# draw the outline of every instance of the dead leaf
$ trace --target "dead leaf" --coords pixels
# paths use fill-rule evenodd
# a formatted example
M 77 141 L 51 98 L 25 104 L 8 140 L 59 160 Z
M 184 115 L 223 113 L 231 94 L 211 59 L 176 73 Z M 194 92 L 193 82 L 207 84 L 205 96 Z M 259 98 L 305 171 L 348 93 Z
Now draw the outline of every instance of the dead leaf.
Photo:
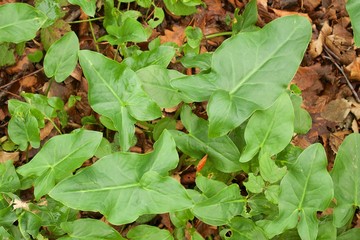
M 346 70 L 350 73 L 349 76 L 350 79 L 360 81 L 360 57 L 356 57 L 353 62 L 346 67 Z
M 314 58 L 318 57 L 322 52 L 323 50 L 323 45 L 326 37 L 331 34 L 332 30 L 327 21 L 325 21 L 323 26 L 321 30 L 317 39 L 316 40 L 312 40 L 309 47 L 309 52 L 311 57 Z
M 324 110 L 321 114 L 321 116 L 327 120 L 335 122 L 342 122 L 346 118 L 350 111 L 351 107 L 351 103 L 349 102 L 345 99 L 337 99 L 330 102 L 326 105 Z
M 20 79 L 20 84 L 22 88 L 30 88 L 36 85 L 37 83 L 37 77 L 36 77 L 32 75 L 30 76 L 24 77 L 21 81 Z
M 273 8 L 268 8 L 270 9 L 278 16 L 280 17 L 292 15 L 297 15 L 302 16 L 308 19 L 310 23 L 312 23 L 312 19 L 307 15 L 309 14 L 303 13 L 290 11 L 280 10 Z
M 167 30 L 167 29 L 164 31 L 165 35 L 160 36 L 160 39 L 161 43 L 169 42 L 173 42 L 177 44 L 178 46 L 182 46 L 184 42 L 185 38 L 185 33 L 184 29 L 186 29 L 182 26 L 174 25 L 173 26 L 172 30 Z
M 341 131 L 337 132 L 330 134 L 329 144 L 334 153 L 337 153 L 339 148 L 339 147 L 345 138 L 345 137 L 351 133 L 351 131 Z
M 343 64 L 347 65 L 353 62 L 356 56 L 356 53 L 353 47 L 353 45 L 352 41 L 348 38 L 332 34 L 332 35 L 327 36 L 325 39 L 325 44 L 336 56 L 340 61 Z
M 303 6 L 307 11 L 307 12 L 311 12 L 315 10 L 315 8 L 316 8 L 320 5 L 321 1 L 322 0 L 302 0 Z
M 11 161 L 15 162 L 19 160 L 19 152 L 10 152 L 0 151 L 0 163 L 3 163 L 7 161 L 8 160 L 13 160 Z

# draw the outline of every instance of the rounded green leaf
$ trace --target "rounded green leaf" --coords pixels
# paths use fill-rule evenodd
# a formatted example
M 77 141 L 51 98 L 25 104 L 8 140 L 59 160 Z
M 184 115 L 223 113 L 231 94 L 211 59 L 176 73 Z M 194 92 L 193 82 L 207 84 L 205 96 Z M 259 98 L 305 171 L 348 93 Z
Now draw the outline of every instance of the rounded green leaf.
M 151 239 L 162 240 L 172 240 L 174 239 L 170 232 L 169 231 L 164 229 L 160 229 L 156 227 L 147 225 L 140 225 L 133 228 L 131 228 L 127 235 L 127 237 L 131 240 L 147 240 Z
M 5 4 L 0 6 L 0 43 L 5 42 L 9 42 L 18 43 L 22 42 L 27 41 L 35 37 L 37 32 L 45 22 L 47 18 L 45 14 L 28 4 L 22 3 L 13 3 L 9 4 Z
M 79 45 L 79 41 L 75 33 L 71 31 L 51 45 L 46 54 L 44 60 L 44 69 L 45 73 L 49 78 L 54 77 L 57 82 L 61 82 L 65 80 L 71 73 L 75 68 L 77 63 L 78 57 Z

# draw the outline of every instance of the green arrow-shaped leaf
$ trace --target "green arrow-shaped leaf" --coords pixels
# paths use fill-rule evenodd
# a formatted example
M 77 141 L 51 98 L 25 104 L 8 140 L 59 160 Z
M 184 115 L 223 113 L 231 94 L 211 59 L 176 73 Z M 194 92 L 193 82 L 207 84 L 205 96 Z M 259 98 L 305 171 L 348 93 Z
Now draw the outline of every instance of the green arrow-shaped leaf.
M 112 121 L 115 128 L 120 134 L 120 145 L 123 151 L 127 151 L 131 147 L 135 129 L 133 124 L 138 120 L 143 121 L 156 119 L 161 116 L 160 108 L 151 100 L 141 88 L 140 82 L 135 73 L 129 68 L 124 65 L 109 59 L 103 55 L 92 51 L 82 50 L 79 54 L 79 59 L 85 76 L 89 83 L 89 102 L 92 108 L 98 113 L 108 118 Z
M 185 190 L 178 181 L 173 178 L 168 176 L 168 171 L 175 168 L 178 162 L 178 156 L 174 140 L 169 133 L 165 130 L 158 141 L 155 143 L 153 152 L 146 154 L 139 154 L 123 152 L 119 152 L 103 157 L 94 164 L 75 175 L 66 179 L 57 185 L 49 194 L 53 198 L 72 208 L 90 211 L 98 211 L 106 216 L 109 222 L 116 224 L 123 224 L 131 222 L 137 219 L 140 215 L 147 214 L 155 214 L 182 210 L 191 207 L 193 203 Z
M 215 51 L 213 55 L 210 73 L 176 79 L 172 80 L 172 85 L 183 92 L 194 101 L 200 101 L 209 100 L 208 106 L 209 124 L 209 137 L 221 136 L 243 123 L 254 111 L 269 108 L 285 89 L 296 72 L 311 37 L 311 25 L 307 19 L 297 16 L 287 16 L 275 20 L 258 31 L 241 33 L 227 40 Z
M 80 167 L 84 161 L 88 159 L 94 155 L 102 139 L 102 134 L 99 132 L 84 130 L 80 130 L 70 134 L 56 136 L 52 138 L 47 142 L 36 156 L 28 163 L 18 168 L 17 172 L 25 177 L 36 176 L 35 185 L 35 197 L 38 199 L 45 194 L 46 194 L 54 187 L 55 183 L 71 175 L 73 171 Z
M 359 171 L 360 167 L 360 134 L 351 134 L 345 138 L 338 151 L 335 161 L 334 167 L 331 173 L 332 178 L 334 183 L 334 192 L 337 205 L 334 210 L 334 222 L 335 226 L 339 228 L 344 226 L 349 221 L 353 218 L 356 207 L 360 206 L 360 175 Z

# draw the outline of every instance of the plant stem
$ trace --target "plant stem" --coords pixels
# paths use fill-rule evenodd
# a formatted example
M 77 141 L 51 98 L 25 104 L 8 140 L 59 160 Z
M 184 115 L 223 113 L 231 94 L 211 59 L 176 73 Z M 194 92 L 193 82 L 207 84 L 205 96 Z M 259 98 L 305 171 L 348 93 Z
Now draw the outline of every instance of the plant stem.
M 221 33 L 217 33 L 206 35 L 205 38 L 208 39 L 209 39 L 221 36 L 229 36 L 233 34 L 233 32 L 219 32 Z
M 60 134 L 62 134 L 61 130 L 58 128 L 54 121 L 51 120 L 53 119 L 47 118 L 46 119 L 51 122 L 54 127 L 59 133 Z
M 101 20 L 105 18 L 106 17 L 96 17 L 98 18 L 94 18 L 82 20 L 75 21 L 69 22 L 67 23 L 71 24 L 75 24 L 79 23 L 88 22 L 99 20 Z
M 100 50 L 96 39 L 93 27 L 91 22 L 89 22 L 89 27 L 90 25 L 91 32 L 94 42 L 97 52 L 100 52 Z
M 49 84 L 44 94 L 46 95 L 44 96 L 47 96 L 50 90 L 52 84 L 54 80 L 54 78 L 52 77 L 49 82 Z

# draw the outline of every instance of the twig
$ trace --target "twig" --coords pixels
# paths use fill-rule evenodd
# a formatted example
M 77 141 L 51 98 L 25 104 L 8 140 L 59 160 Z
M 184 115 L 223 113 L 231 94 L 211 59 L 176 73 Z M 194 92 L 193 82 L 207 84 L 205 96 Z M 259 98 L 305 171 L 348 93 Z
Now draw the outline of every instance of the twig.
M 338 69 L 342 74 L 344 77 L 346 81 L 348 86 L 352 92 L 357 102 L 360 103 L 360 99 L 357 93 L 353 87 L 346 74 L 343 69 L 343 67 L 338 64 L 333 58 L 329 50 L 325 46 L 325 51 L 327 55 L 328 56 L 324 56 L 324 57 L 332 62 Z
M 8 83 L 4 85 L 0 86 L 0 89 L 6 88 L 8 86 L 12 85 L 12 84 L 21 80 L 25 78 L 33 75 L 43 70 L 43 68 L 41 68 L 31 73 L 21 77 Z

